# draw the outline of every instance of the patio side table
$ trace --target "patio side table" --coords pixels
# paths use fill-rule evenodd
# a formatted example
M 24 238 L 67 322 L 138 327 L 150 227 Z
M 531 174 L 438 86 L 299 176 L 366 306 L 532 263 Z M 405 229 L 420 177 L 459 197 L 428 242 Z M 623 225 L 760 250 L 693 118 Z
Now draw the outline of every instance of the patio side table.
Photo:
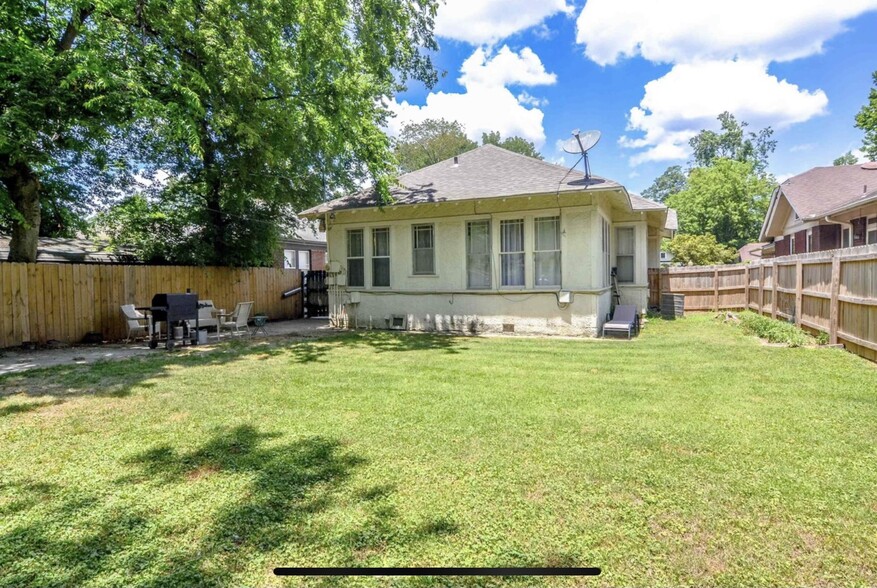
M 253 331 L 252 336 L 254 337 L 261 332 L 264 336 L 268 336 L 266 325 L 268 317 L 264 315 L 257 315 L 253 317 L 255 330 Z

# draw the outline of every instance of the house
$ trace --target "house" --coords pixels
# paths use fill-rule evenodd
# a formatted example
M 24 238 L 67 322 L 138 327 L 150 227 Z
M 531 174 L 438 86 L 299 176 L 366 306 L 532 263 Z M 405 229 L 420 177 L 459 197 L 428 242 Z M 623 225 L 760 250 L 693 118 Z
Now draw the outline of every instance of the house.
M 738 260 L 743 263 L 748 263 L 760 260 L 763 258 L 763 248 L 770 244 L 762 242 L 755 242 L 751 243 L 748 243 L 739 248 L 737 252 Z
M 424 330 L 458 330 L 597 335 L 612 303 L 611 272 L 616 271 L 621 304 L 633 304 L 643 312 L 648 304 L 648 267 L 659 267 L 660 239 L 673 235 L 667 207 L 631 194 L 619 183 L 535 159 L 489 144 L 398 178 L 398 186 L 391 189 L 392 203 L 381 204 L 371 188 L 318 205 L 300 214 L 307 219 L 320 219 L 326 228 L 329 257 L 328 271 L 336 283 L 330 303 L 335 317 L 344 314 L 351 325 Z
M 134 251 L 127 248 L 111 249 L 108 241 L 98 241 L 76 238 L 59 238 L 39 237 L 37 247 L 37 263 L 138 263 L 139 261 Z M 0 236 L 0 261 L 6 261 L 9 253 L 10 236 Z
M 771 257 L 849 247 L 877 243 L 877 161 L 868 163 L 843 166 L 818 167 L 784 181 L 773 193 L 759 239 L 768 243 L 763 249 L 763 257 Z
M 275 267 L 290 269 L 298 269 L 303 271 L 316 270 L 321 270 L 325 269 L 327 244 L 325 233 L 320 231 L 313 223 L 302 219 L 297 219 L 286 235 L 280 239 L 275 260 Z

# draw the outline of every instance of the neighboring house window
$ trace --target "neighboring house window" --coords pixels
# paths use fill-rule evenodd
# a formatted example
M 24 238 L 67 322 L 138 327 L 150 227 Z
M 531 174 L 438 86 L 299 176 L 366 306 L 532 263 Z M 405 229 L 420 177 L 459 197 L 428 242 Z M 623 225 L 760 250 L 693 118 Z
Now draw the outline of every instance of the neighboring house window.
M 414 225 L 412 229 L 413 233 L 413 274 L 418 275 L 435 275 L 434 226 L 430 224 L 428 225 Z
M 364 268 L 364 233 L 363 229 L 347 230 L 347 272 L 348 274 L 347 285 L 351 287 L 364 287 L 365 283 Z
M 616 231 L 616 256 L 617 278 L 619 283 L 633 283 L 635 275 L 635 233 L 633 227 L 619 227 Z
M 289 269 L 297 269 L 297 261 L 296 250 L 285 249 L 283 250 L 284 262 L 284 268 Z
M 500 221 L 500 244 L 501 286 L 525 286 L 524 219 Z
M 466 230 L 466 249 L 467 287 L 471 289 L 486 289 L 491 287 L 491 275 L 490 266 L 491 258 L 490 235 L 490 225 L 489 220 L 467 221 Z
M 560 229 L 560 216 L 536 218 L 534 222 L 535 231 L 534 264 L 534 282 L 536 286 L 561 286 L 561 252 Z
M 306 271 L 306 270 L 310 270 L 310 251 L 298 251 L 298 269 Z
M 604 270 L 603 275 L 603 286 L 609 286 L 611 282 L 610 243 L 610 232 L 611 234 L 610 223 L 606 220 L 602 218 L 602 246 Z
M 390 228 L 377 228 L 372 230 L 372 287 L 390 287 Z
M 872 217 L 867 220 L 867 235 L 866 244 L 877 244 L 877 217 Z
M 796 237 L 793 233 L 790 237 L 790 254 L 795 254 L 796 252 Z
M 806 252 L 810 252 L 813 251 L 813 242 L 812 229 L 807 229 L 806 234 Z
M 846 248 L 851 247 L 852 241 L 852 232 L 851 228 L 843 228 L 842 231 L 841 247 Z

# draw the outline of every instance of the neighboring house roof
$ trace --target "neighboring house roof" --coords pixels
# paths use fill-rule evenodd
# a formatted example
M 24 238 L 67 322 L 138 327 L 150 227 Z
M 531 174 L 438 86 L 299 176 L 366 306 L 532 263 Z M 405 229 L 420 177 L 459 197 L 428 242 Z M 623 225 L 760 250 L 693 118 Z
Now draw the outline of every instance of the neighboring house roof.
M 309 245 L 326 246 L 326 236 L 325 232 L 319 230 L 316 222 L 303 219 L 296 219 L 287 229 L 280 241 L 288 243 L 292 242 Z
M 512 152 L 493 145 L 485 145 L 460 155 L 399 177 L 397 186 L 391 188 L 390 193 L 397 205 L 444 202 L 562 192 L 608 190 L 627 191 L 615 181 L 592 175 L 587 181 L 582 172 Z M 299 215 L 314 217 L 333 211 L 380 206 L 379 198 L 371 187 L 359 192 L 324 203 L 304 211 Z
M 773 193 L 760 238 L 765 239 L 776 215 L 779 201 L 783 198 L 799 218 L 804 221 L 815 220 L 834 214 L 840 213 L 877 200 L 877 164 L 871 163 L 837 166 L 817 167 L 788 179 L 779 185 Z
M 762 259 L 762 248 L 768 243 L 758 242 L 750 243 L 744 245 L 738 249 L 738 254 L 740 258 L 741 262 L 754 261 Z
M 39 238 L 37 250 L 37 262 L 69 263 L 86 262 L 115 263 L 134 263 L 138 261 L 134 252 L 128 249 L 110 250 L 108 242 L 71 238 Z M 0 260 L 8 259 L 10 237 L 6 236 L 0 236 Z

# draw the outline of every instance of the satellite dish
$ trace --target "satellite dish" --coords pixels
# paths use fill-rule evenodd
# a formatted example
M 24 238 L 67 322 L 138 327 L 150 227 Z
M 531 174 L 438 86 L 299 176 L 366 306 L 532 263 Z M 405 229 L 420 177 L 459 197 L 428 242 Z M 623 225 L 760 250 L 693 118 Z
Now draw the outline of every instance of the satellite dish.
M 573 137 L 565 142 L 562 147 L 565 152 L 572 154 L 581 154 L 584 161 L 585 171 L 585 179 L 590 179 L 590 171 L 588 155 L 588 151 L 594 147 L 599 142 L 601 135 L 601 131 L 595 130 L 581 132 L 577 129 L 572 132 Z

